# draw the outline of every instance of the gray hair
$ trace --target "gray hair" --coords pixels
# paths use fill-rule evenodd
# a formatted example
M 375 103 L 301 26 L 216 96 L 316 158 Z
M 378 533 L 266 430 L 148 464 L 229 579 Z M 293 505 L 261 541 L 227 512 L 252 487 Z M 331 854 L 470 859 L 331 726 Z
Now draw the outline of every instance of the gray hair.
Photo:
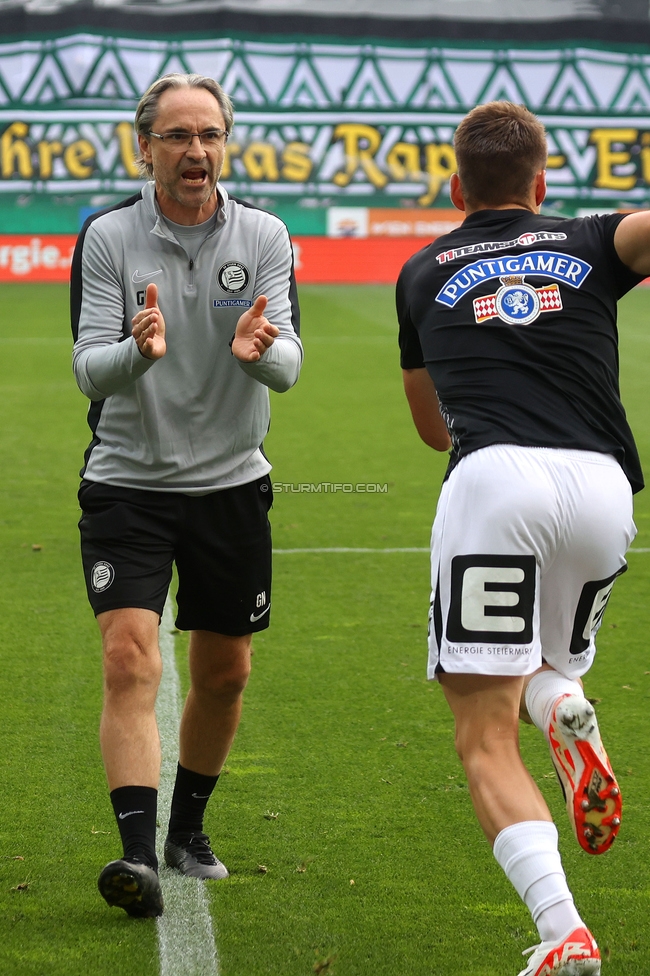
M 160 97 L 166 90 L 187 88 L 204 89 L 211 93 L 218 103 L 224 118 L 226 131 L 229 136 L 234 123 L 233 106 L 229 97 L 215 80 L 209 77 L 196 74 L 169 73 L 160 78 L 151 84 L 140 100 L 135 113 L 134 126 L 137 135 L 148 136 L 158 114 L 158 105 Z M 149 179 L 153 176 L 153 168 L 151 164 L 145 162 L 140 152 L 136 158 L 142 176 Z

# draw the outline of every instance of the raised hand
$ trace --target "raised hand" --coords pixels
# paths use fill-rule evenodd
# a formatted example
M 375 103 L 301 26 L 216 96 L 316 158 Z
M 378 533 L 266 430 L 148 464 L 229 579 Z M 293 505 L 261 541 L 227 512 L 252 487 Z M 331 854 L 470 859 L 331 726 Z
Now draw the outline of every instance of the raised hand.
M 141 353 L 145 358 L 156 360 L 161 358 L 166 354 L 165 325 L 164 317 L 158 306 L 158 290 L 156 284 L 150 283 L 146 289 L 145 308 L 136 314 L 132 320 L 132 334 Z
M 274 340 L 279 334 L 279 329 L 270 323 L 263 314 L 268 303 L 267 297 L 261 294 L 247 311 L 242 314 L 238 321 L 232 345 L 232 352 L 235 357 L 244 362 L 255 362 L 273 344 Z

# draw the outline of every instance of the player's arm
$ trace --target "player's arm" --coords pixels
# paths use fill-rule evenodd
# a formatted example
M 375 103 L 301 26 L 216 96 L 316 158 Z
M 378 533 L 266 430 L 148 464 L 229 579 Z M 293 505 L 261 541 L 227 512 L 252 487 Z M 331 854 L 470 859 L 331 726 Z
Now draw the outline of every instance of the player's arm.
M 396 288 L 396 307 L 399 326 L 399 335 L 400 357 L 405 392 L 416 428 L 422 440 L 429 446 L 438 451 L 447 451 L 451 446 L 451 441 L 444 421 L 440 413 L 439 402 L 433 381 L 426 368 L 420 339 L 411 317 L 408 296 L 409 289 L 405 283 L 405 273 L 408 264 L 400 275 Z
M 448 431 L 439 409 L 439 403 L 434 384 L 426 368 L 402 369 L 405 391 L 415 426 L 422 440 L 429 446 L 438 451 L 446 451 L 450 449 L 451 443 Z
M 73 367 L 78 386 L 85 395 L 94 401 L 101 400 L 130 385 L 152 367 L 155 361 L 140 350 L 138 342 L 143 346 L 158 328 L 140 336 L 125 340 L 125 315 L 124 287 L 118 269 L 118 258 L 112 251 L 110 237 L 103 237 L 92 224 L 86 233 L 82 250 L 78 255 L 77 268 L 80 302 L 76 339 L 73 351 Z M 151 306 L 145 313 L 151 315 L 154 310 Z
M 624 264 L 637 274 L 650 276 L 650 211 L 643 211 L 638 213 L 627 215 L 617 226 L 614 236 L 614 245 L 619 257 Z
M 304 352 L 299 337 L 299 313 L 293 268 L 292 249 L 288 234 L 284 225 L 272 227 L 273 233 L 264 240 L 255 280 L 256 298 L 254 304 L 239 318 L 231 346 L 231 350 L 241 369 L 254 379 L 276 392 L 285 392 L 298 380 Z

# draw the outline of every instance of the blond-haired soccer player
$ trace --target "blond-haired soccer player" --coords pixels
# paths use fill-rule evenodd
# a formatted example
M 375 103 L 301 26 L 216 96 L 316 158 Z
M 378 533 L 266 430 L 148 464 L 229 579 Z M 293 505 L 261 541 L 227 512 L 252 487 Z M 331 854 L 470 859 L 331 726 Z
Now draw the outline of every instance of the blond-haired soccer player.
M 650 272 L 650 213 L 566 219 L 539 214 L 545 194 L 546 137 L 540 121 L 522 106 L 495 101 L 475 108 L 459 125 L 454 139 L 459 171 L 451 180 L 451 200 L 467 215 L 461 227 L 423 249 L 405 264 L 396 289 L 405 390 L 417 429 L 426 444 L 452 453 L 432 532 L 432 592 L 429 647 L 429 678 L 439 680 L 456 722 L 456 747 L 465 769 L 476 814 L 496 858 L 531 913 L 541 937 L 520 976 L 592 976 L 601 972 L 600 951 L 575 906 L 559 856 L 557 832 L 545 801 L 521 759 L 518 741 L 519 712 L 544 732 L 566 796 L 568 812 L 579 843 L 588 854 L 606 853 L 617 835 L 621 818 L 621 795 L 580 679 L 594 662 L 596 634 L 615 579 L 626 570 L 625 554 L 633 537 L 632 494 L 643 487 L 639 459 L 619 396 L 616 301 Z

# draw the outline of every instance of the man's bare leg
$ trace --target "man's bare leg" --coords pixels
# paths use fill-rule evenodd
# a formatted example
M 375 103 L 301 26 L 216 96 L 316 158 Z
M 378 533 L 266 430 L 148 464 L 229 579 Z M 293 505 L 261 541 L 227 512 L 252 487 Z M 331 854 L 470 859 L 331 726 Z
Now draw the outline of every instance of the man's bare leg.
M 478 819 L 500 865 L 530 911 L 543 943 L 561 940 L 573 932 L 584 929 L 566 882 L 557 847 L 557 833 L 546 804 L 519 755 L 518 718 L 523 677 L 442 674 L 439 678 L 456 722 L 456 747 L 466 773 L 471 797 Z
M 552 821 L 551 815 L 540 792 L 522 761 L 519 750 L 518 719 L 523 678 L 517 677 L 442 674 L 439 680 L 456 721 L 456 748 L 466 773 L 471 797 L 480 824 L 491 844 L 499 832 L 511 824 L 526 821 Z
M 251 664 L 251 635 L 232 637 L 206 631 L 192 631 L 190 639 L 189 658 L 191 685 L 182 716 L 180 732 L 180 762 L 182 766 L 207 776 L 215 776 L 220 773 L 233 741 L 240 720 L 243 692 L 248 680 Z
M 160 743 L 155 714 L 155 702 L 162 670 L 158 639 L 159 616 L 155 612 L 145 609 L 130 608 L 110 611 L 98 615 L 97 619 L 102 636 L 104 660 L 104 704 L 100 727 L 100 741 L 109 790 L 134 785 L 158 788 L 160 769 Z
M 208 838 L 203 832 L 203 819 L 206 807 L 233 741 L 240 719 L 243 693 L 250 671 L 251 635 L 235 637 L 205 631 L 192 631 L 189 654 L 191 683 L 182 718 L 180 733 L 180 758 L 174 790 L 168 836 L 165 846 L 166 862 L 188 876 L 217 880 L 228 876 L 227 868 L 213 855 Z
M 104 705 L 100 728 L 101 747 L 113 806 L 124 849 L 123 858 L 106 864 L 98 880 L 99 890 L 109 905 L 120 907 L 134 917 L 155 917 L 163 912 L 162 893 L 157 875 L 156 838 L 157 795 L 160 767 L 160 744 L 155 715 L 155 702 L 161 674 L 161 663 L 158 641 L 159 616 L 155 612 L 137 608 L 127 608 L 102 613 L 97 617 L 102 636 L 104 660 Z

